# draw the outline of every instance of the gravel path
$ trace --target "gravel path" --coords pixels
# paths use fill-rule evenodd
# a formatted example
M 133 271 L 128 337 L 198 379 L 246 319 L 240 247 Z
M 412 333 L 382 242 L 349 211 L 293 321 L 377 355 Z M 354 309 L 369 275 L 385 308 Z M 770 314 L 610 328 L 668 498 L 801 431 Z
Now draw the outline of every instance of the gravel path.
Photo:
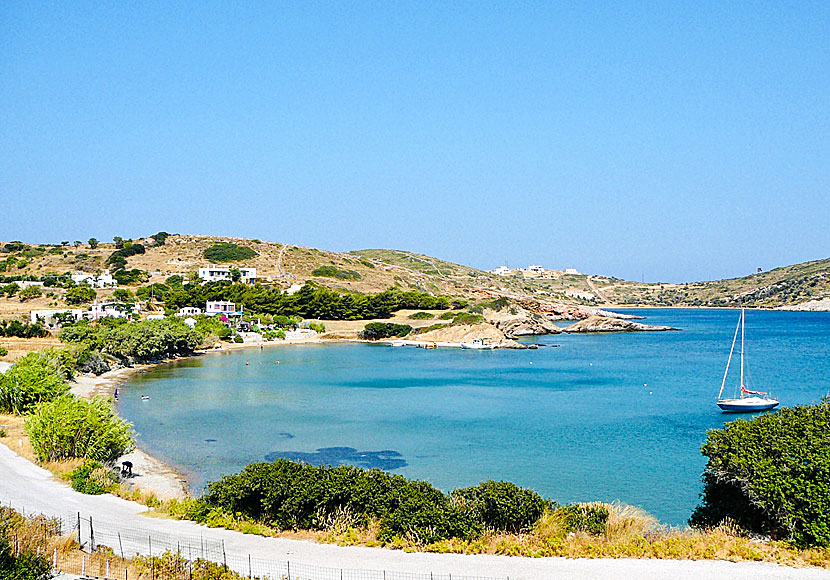
M 143 517 L 144 506 L 112 496 L 89 496 L 77 493 L 49 473 L 0 445 L 0 502 L 53 516 L 67 516 L 79 512 L 85 517 L 93 517 L 96 526 L 113 529 L 121 526 L 149 534 L 201 537 L 206 542 L 222 542 L 229 558 L 247 559 L 249 554 L 255 558 L 337 568 L 461 575 L 517 579 L 575 579 L 611 578 L 618 580 L 686 579 L 691 580 L 737 580 L 830 579 L 830 571 L 815 569 L 796 569 L 761 563 L 734 563 L 719 561 L 694 561 L 607 559 L 526 558 L 484 555 L 425 554 L 361 547 L 344 547 L 278 538 L 267 538 L 200 526 L 192 522 Z M 97 543 L 110 543 L 104 538 Z

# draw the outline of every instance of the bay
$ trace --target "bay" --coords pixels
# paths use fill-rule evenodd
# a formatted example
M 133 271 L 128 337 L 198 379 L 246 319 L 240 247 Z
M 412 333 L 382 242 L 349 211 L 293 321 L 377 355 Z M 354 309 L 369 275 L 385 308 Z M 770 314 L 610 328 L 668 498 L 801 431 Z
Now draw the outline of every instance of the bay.
M 359 344 L 334 344 L 270 347 L 207 355 L 160 366 L 137 376 L 121 388 L 118 412 L 135 425 L 139 445 L 183 471 L 197 494 L 206 482 L 237 471 L 249 463 L 283 457 L 318 463 L 343 463 L 382 468 L 413 478 L 426 479 L 445 491 L 490 479 L 505 480 L 531 488 L 559 502 L 614 500 L 641 507 L 668 525 L 684 525 L 698 501 L 705 458 L 699 452 L 708 431 L 738 417 L 721 413 L 715 404 L 738 315 L 736 310 L 694 309 L 618 309 L 646 317 L 645 323 L 680 327 L 680 332 L 549 335 L 524 341 L 547 345 L 536 350 L 471 351 L 443 349 L 431 350 Z M 754 311 L 747 311 L 747 366 L 752 387 L 771 391 L 786 406 L 816 402 L 830 391 L 830 313 Z

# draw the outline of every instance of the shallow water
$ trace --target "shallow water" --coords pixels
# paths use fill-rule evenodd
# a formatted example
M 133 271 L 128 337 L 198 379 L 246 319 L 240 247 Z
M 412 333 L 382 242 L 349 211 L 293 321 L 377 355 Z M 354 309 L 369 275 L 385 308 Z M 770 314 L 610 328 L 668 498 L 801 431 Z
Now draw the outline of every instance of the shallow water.
M 197 492 L 208 481 L 238 470 L 249 462 L 284 457 L 318 463 L 343 463 L 388 469 L 412 478 L 425 479 L 446 490 L 490 479 L 509 480 L 561 502 L 615 499 L 644 508 L 663 522 L 682 526 L 697 503 L 705 458 L 698 452 L 708 430 L 736 417 L 720 413 L 715 402 L 739 312 L 730 310 L 620 310 L 647 316 L 645 322 L 682 328 L 681 332 L 551 335 L 526 341 L 549 345 L 537 350 L 511 351 L 432 350 L 356 344 L 305 345 L 209 355 L 166 365 L 141 374 L 122 388 L 118 411 L 135 425 L 140 446 L 184 470 Z M 830 313 L 746 312 L 749 386 L 771 391 L 787 406 L 817 401 L 830 390 Z

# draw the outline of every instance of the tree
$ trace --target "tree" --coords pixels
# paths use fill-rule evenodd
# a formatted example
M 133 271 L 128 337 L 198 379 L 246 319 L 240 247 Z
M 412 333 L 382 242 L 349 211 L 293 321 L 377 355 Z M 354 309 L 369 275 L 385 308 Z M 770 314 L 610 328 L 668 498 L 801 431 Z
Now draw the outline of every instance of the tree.
M 50 461 L 69 458 L 88 458 L 105 463 L 114 461 L 134 448 L 132 438 L 131 425 L 119 417 L 114 411 L 108 399 L 99 396 L 89 400 L 66 395 L 51 401 L 38 404 L 26 423 L 26 430 L 37 458 L 41 461 Z
M 18 295 L 21 301 L 24 301 L 42 296 L 42 291 L 39 286 L 28 286 L 20 291 Z
M 88 240 L 88 245 L 93 249 L 97 248 L 99 243 L 97 239 L 93 237 Z
M 76 248 L 79 247 L 82 243 L 83 242 L 79 240 L 75 240 L 73 244 Z
M 229 269 L 229 273 L 232 281 L 233 283 L 239 282 L 242 277 L 241 271 L 237 268 L 233 267 Z
M 113 239 L 116 249 L 122 249 L 124 246 L 124 240 L 122 237 L 116 236 Z
M 65 298 L 67 304 L 74 305 L 86 304 L 91 302 L 96 299 L 97 295 L 96 291 L 86 284 L 81 284 L 66 291 Z
M 14 296 L 18 292 L 20 288 L 18 284 L 14 283 L 10 283 L 0 288 L 4 294 L 10 297 Z
M 113 291 L 113 299 L 117 301 L 124 302 L 128 302 L 133 301 L 134 297 L 133 293 L 126 289 L 119 288 Z
M 830 546 L 830 406 L 830 399 L 825 398 L 819 404 L 787 408 L 749 420 L 739 420 L 729 423 L 722 429 L 710 430 L 701 452 L 709 458 L 703 476 L 704 486 L 701 505 L 693 513 L 689 523 L 696 527 L 714 526 L 728 518 L 747 530 L 787 539 L 798 546 Z
M 40 353 L 31 353 L 18 361 L 0 377 L 0 411 L 5 413 L 24 414 L 31 410 L 38 402 L 49 401 L 68 392 L 69 387 L 62 378 L 60 369 L 55 367 L 59 362 L 59 358 L 52 356 L 44 356 Z

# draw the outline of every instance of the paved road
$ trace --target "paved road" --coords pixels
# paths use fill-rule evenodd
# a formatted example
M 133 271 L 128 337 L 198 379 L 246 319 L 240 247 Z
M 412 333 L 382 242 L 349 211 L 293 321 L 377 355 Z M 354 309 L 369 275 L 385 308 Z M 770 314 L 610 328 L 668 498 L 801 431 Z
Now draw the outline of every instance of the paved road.
M 209 528 L 190 522 L 149 518 L 143 515 L 144 506 L 109 495 L 93 496 L 79 494 L 47 472 L 0 445 L 0 502 L 53 516 L 66 516 L 80 512 L 84 518 L 92 516 L 96 528 L 140 530 L 143 535 L 175 536 L 197 538 L 201 541 L 223 546 L 229 560 L 247 561 L 248 554 L 255 558 L 337 568 L 479 576 L 494 578 L 577 580 L 599 578 L 630 580 L 686 579 L 691 580 L 786 580 L 830 579 L 830 571 L 813 569 L 795 569 L 760 563 L 699 562 L 662 560 L 618 560 L 508 557 L 504 556 L 407 553 L 398 551 L 359 547 L 344 547 L 278 538 L 268 538 Z M 107 543 L 118 550 L 106 534 L 96 532 L 97 543 Z M 137 544 L 124 550 L 147 551 Z

